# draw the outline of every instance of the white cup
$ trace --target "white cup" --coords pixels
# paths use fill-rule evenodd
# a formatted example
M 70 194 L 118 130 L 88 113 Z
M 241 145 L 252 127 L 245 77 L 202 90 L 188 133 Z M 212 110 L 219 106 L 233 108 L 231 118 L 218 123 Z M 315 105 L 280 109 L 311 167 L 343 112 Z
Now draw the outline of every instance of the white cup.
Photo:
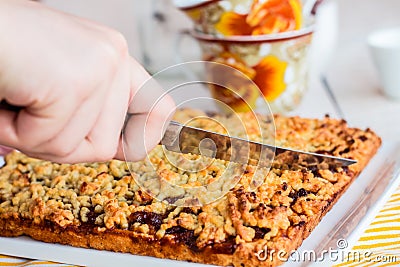
M 209 0 L 173 0 L 173 4 L 178 8 L 185 8 L 202 4 L 211 1 Z
M 384 94 L 389 98 L 392 99 L 400 100 L 400 27 L 398 28 L 385 29 L 372 33 L 368 38 L 368 43 L 372 57 L 377 68 L 382 85 Z

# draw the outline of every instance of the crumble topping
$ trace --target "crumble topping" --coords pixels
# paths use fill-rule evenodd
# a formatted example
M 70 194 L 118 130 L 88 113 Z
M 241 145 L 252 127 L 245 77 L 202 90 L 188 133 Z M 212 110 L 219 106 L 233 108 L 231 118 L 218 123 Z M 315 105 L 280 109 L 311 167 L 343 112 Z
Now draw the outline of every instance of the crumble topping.
M 199 155 L 185 155 L 163 151 L 161 146 L 156 147 L 143 162 L 130 163 L 114 160 L 102 163 L 58 164 L 31 158 L 15 151 L 6 156 L 6 165 L 0 170 L 0 218 L 14 218 L 29 219 L 38 225 L 48 222 L 63 227 L 77 227 L 89 225 L 101 230 L 122 229 L 142 234 L 156 240 L 171 237 L 195 250 L 200 250 L 210 246 L 221 253 L 233 253 L 238 245 L 254 242 L 262 249 L 264 245 L 275 247 L 283 237 L 291 238 L 296 227 L 301 227 L 317 216 L 362 168 L 366 161 L 365 154 L 372 142 L 380 142 L 373 131 L 348 128 L 344 120 L 336 120 L 326 117 L 322 120 L 304 119 L 297 117 L 289 118 L 275 116 L 276 129 L 275 144 L 279 146 L 355 159 L 360 162 L 347 168 L 336 168 L 325 162 L 315 162 L 301 156 L 289 162 L 283 159 L 294 156 L 283 154 L 277 155 L 270 170 L 235 164 L 228 176 L 232 179 L 220 179 L 230 163 L 216 159 L 204 166 L 204 161 Z M 219 194 L 224 196 L 202 207 L 178 207 L 170 204 L 178 201 L 189 187 L 206 185 L 207 192 L 199 191 L 199 197 L 208 197 Z M 259 128 L 253 114 L 239 114 L 246 127 L 246 132 L 230 129 L 231 135 L 246 136 L 255 141 L 262 141 Z M 187 172 L 170 164 L 171 157 L 176 162 L 187 160 L 195 165 L 186 168 L 199 168 L 199 172 Z M 211 124 L 205 119 L 193 120 L 194 126 L 214 131 L 225 131 L 216 124 Z M 194 111 L 179 111 L 176 115 L 177 120 L 185 121 L 200 112 Z M 254 175 L 263 182 L 256 190 L 249 190 Z M 217 115 L 213 117 L 224 125 L 229 123 L 229 118 Z M 271 131 L 266 118 L 261 125 L 267 134 Z M 173 188 L 163 180 L 178 186 Z M 241 174 L 235 178 L 235 171 Z

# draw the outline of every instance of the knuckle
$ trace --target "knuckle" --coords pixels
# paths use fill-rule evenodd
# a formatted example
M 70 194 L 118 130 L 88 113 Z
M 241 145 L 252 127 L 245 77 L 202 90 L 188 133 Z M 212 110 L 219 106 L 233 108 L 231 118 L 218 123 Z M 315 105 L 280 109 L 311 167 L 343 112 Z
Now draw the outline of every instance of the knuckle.
M 119 32 L 112 30 L 108 30 L 107 34 L 106 32 L 106 37 L 103 43 L 103 48 L 107 55 L 109 60 L 113 62 L 118 63 L 125 57 L 129 54 L 128 51 L 128 45 L 126 40 L 123 35 Z
M 126 40 L 122 33 L 115 31 L 112 30 L 109 34 L 109 37 L 111 42 L 114 46 L 117 51 L 122 54 L 126 54 L 128 51 L 128 45 Z
M 127 42 L 123 35 L 120 33 L 111 29 L 103 29 L 101 37 L 98 38 L 97 42 L 90 53 L 95 59 L 90 62 L 95 62 L 97 69 L 100 65 L 102 67 L 98 69 L 102 69 L 107 72 L 103 74 L 108 74 L 108 72 L 113 71 L 120 65 L 122 61 L 126 59 L 129 55 L 128 46 Z

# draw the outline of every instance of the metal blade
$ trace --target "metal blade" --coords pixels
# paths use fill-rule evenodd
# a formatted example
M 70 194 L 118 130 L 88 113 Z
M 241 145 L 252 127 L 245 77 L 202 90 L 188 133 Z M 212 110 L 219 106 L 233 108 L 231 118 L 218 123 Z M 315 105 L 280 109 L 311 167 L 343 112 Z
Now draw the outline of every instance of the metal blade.
M 308 163 L 325 161 L 338 167 L 348 166 L 357 162 L 355 160 L 320 154 L 279 147 L 246 140 L 241 138 L 228 136 L 198 128 L 183 125 L 175 121 L 171 121 L 167 128 L 161 143 L 168 150 L 180 153 L 188 153 L 202 155 L 208 157 L 245 164 L 264 167 L 270 165 L 275 156 L 281 159 L 284 158 L 294 160 L 299 159 L 299 155 L 309 158 L 305 159 Z M 286 156 L 279 157 L 284 154 Z

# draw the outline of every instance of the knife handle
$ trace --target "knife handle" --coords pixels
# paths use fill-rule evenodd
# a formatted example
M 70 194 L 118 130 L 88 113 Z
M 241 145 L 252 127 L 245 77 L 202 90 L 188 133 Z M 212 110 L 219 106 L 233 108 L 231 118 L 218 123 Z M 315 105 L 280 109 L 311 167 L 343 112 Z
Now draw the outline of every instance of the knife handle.
M 5 100 L 1 100 L 0 103 L 0 110 L 4 110 L 16 112 L 22 111 L 21 110 L 25 107 L 17 106 L 10 104 Z

